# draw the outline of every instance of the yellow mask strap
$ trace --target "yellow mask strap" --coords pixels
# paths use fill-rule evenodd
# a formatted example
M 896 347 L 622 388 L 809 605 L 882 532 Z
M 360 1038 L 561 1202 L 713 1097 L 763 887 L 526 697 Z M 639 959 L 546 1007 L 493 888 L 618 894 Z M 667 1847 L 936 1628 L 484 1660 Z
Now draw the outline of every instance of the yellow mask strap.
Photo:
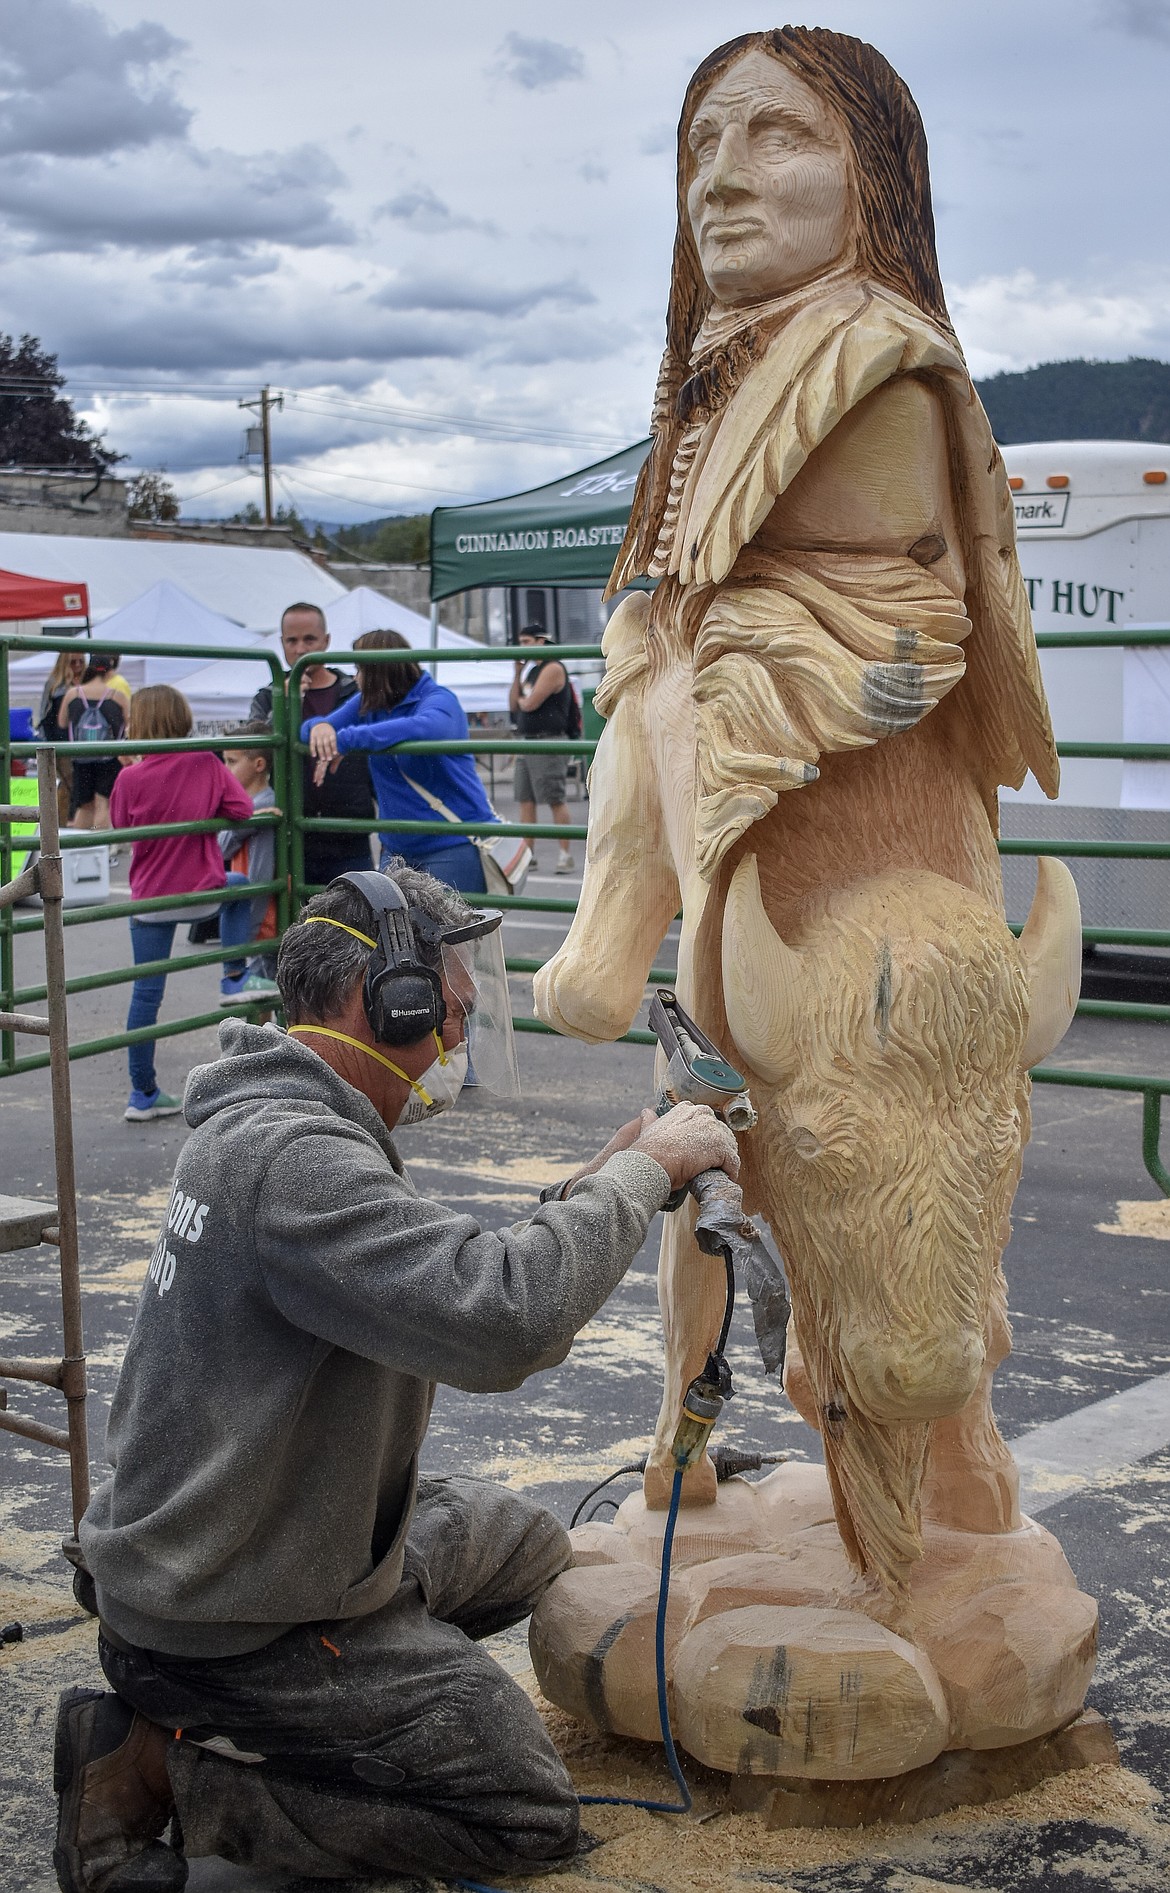
M 433 1104 L 433 1100 L 422 1085 L 384 1055 L 343 1032 L 321 1026 L 295 1025 L 288 1028 L 289 1035 L 317 1035 L 345 1043 L 357 1049 L 386 1068 L 412 1088 L 428 1108 Z
M 328 924 L 346 932 L 373 950 L 378 943 L 371 937 L 355 928 L 326 916 L 309 916 L 300 924 Z

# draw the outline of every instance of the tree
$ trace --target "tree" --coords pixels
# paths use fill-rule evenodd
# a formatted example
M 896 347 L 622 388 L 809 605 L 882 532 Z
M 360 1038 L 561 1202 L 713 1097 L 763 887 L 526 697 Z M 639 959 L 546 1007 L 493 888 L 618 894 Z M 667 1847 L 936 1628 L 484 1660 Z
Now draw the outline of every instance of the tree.
M 57 357 L 44 349 L 38 338 L 25 333 L 17 342 L 12 336 L 0 334 L 0 464 L 40 468 L 72 467 L 107 472 L 125 457 L 106 446 L 103 436 L 95 436 L 86 423 L 77 417 L 70 401 L 61 394 L 66 379 L 57 366 Z
M 335 535 L 338 543 L 362 557 L 375 562 L 425 564 L 429 558 L 429 539 L 430 515 L 425 513 L 411 516 L 391 516 L 353 526 L 339 528 Z
M 308 528 L 294 505 L 279 503 L 275 510 L 273 524 L 300 534 L 307 539 L 310 535 Z M 265 522 L 262 514 L 255 502 L 249 501 L 244 508 L 229 516 L 227 523 L 261 527 Z
M 1170 364 L 1149 358 L 1130 358 L 1125 361 L 1097 361 L 1082 359 L 1043 363 L 1027 371 L 1005 372 L 975 383 L 1000 445 L 1037 441 L 1095 439 L 1144 440 L 1156 443 L 1170 441 Z
M 144 471 L 135 476 L 129 487 L 129 519 L 141 523 L 165 523 L 177 520 L 180 515 L 180 502 L 173 487 L 160 471 Z

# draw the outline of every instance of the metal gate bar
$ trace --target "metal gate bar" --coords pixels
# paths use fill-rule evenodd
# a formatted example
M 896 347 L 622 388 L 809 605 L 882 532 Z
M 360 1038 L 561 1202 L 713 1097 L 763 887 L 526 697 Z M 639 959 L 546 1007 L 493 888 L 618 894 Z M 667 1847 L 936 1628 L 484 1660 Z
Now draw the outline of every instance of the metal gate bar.
M 89 1499 L 85 1354 L 81 1297 L 64 940 L 62 924 L 63 864 L 59 845 L 56 756 L 52 747 L 42 746 L 37 756 L 39 857 L 36 865 L 0 890 L 0 903 L 8 908 L 30 878 L 42 901 L 46 978 L 47 1016 L 0 1013 L 0 1027 L 48 1038 L 56 1193 L 56 1222 L 41 1229 L 40 1240 L 58 1247 L 64 1352 L 59 1359 L 0 1358 L 0 1378 L 55 1386 L 66 1400 L 67 1425 L 65 1431 L 7 1411 L 6 1392 L 0 1412 L 0 1429 L 65 1450 L 69 1454 L 73 1539 Z M 0 822 L 28 821 L 29 809 L 0 808 Z

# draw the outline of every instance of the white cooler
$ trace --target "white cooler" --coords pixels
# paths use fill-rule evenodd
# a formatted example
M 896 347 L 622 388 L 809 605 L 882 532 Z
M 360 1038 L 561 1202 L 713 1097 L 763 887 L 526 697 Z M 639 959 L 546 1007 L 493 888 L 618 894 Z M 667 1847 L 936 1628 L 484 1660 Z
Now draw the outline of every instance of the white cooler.
M 63 907 L 73 907 L 108 902 L 110 892 L 109 845 L 96 844 L 88 847 L 62 849 L 63 875 Z M 41 906 L 40 897 L 33 895 L 26 904 Z M 82 833 L 88 834 L 93 831 L 75 831 L 61 830 L 62 835 Z M 34 850 L 27 859 L 34 863 L 38 853 Z

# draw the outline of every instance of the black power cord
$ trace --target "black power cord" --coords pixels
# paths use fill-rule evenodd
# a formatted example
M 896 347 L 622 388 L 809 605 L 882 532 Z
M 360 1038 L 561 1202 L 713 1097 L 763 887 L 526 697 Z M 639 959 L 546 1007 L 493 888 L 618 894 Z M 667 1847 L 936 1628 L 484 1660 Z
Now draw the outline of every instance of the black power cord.
M 721 1444 L 711 1450 L 709 1456 L 715 1467 L 717 1480 L 720 1484 L 735 1476 L 758 1471 L 764 1467 L 786 1462 L 787 1454 L 767 1454 L 738 1450 Z M 585 1508 L 606 1486 L 623 1477 L 644 1474 L 648 1463 L 648 1455 L 643 1455 L 640 1459 L 618 1469 L 599 1482 L 586 1493 L 575 1509 L 570 1522 L 570 1530 L 577 1525 Z

